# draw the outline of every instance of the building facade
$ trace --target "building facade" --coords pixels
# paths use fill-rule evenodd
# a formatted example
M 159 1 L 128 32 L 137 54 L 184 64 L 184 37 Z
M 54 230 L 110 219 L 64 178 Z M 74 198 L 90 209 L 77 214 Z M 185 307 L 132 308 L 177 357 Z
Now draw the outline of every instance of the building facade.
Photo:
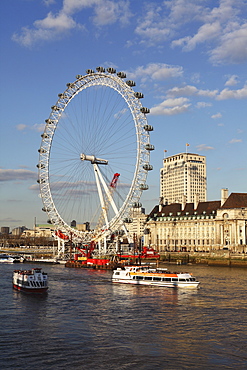
M 206 157 L 201 155 L 189 153 L 181 153 L 163 159 L 163 167 L 160 171 L 160 199 L 163 204 L 181 203 L 185 202 L 190 203 L 196 200 L 202 202 L 206 201 L 207 184 L 206 177 Z
M 167 251 L 185 251 L 190 252 L 203 251 L 207 252 L 216 250 L 227 249 L 235 253 L 247 253 L 247 193 L 233 193 L 226 197 L 226 188 L 222 192 L 222 199 L 219 201 L 213 201 L 181 204 L 177 203 L 166 205 L 159 205 L 155 206 L 148 218 L 144 235 L 144 245 L 155 248 L 158 252 Z

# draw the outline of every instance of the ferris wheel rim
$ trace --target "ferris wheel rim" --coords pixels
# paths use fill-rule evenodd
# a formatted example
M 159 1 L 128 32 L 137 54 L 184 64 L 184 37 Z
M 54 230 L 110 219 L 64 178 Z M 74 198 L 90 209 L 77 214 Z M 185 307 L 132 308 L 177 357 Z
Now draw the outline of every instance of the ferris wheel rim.
M 82 237 L 82 233 L 74 230 L 63 218 L 58 211 L 54 202 L 51 192 L 49 178 L 49 169 L 50 153 L 53 141 L 53 138 L 60 121 L 61 115 L 72 100 L 78 94 L 83 90 L 95 86 L 106 86 L 113 89 L 122 96 L 131 112 L 136 131 L 137 153 L 136 163 L 132 181 L 129 192 L 118 213 L 110 222 L 110 229 L 113 229 L 121 220 L 121 218 L 125 217 L 134 203 L 138 203 L 142 193 L 141 185 L 145 186 L 148 171 L 143 166 L 149 166 L 150 151 L 146 149 L 149 144 L 149 133 L 144 128 L 147 124 L 146 115 L 141 111 L 142 105 L 136 96 L 134 90 L 121 78 L 111 73 L 101 72 L 95 73 L 89 73 L 83 76 L 79 75 L 73 83 L 67 85 L 67 89 L 61 94 L 59 94 L 59 98 L 53 107 L 49 117 L 46 121 L 46 125 L 42 137 L 41 146 L 39 150 L 39 177 L 38 181 L 40 185 L 40 192 L 44 207 L 42 208 L 47 214 L 52 223 L 58 228 L 64 229 L 68 233 L 72 233 L 77 237 Z M 109 232 L 105 231 L 106 235 Z

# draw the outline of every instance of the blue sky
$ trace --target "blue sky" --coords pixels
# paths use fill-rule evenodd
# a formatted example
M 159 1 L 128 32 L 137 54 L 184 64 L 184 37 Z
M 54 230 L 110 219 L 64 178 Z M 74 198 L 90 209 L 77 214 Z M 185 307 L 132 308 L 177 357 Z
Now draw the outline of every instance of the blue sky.
M 220 200 L 220 189 L 226 187 L 230 192 L 247 192 L 247 146 L 246 142 L 247 84 L 247 2 L 243 0 L 170 0 L 165 1 L 57 0 L 1 0 L 1 59 L 0 63 L 1 83 L 1 149 L 0 178 L 1 206 L 0 226 L 33 226 L 35 216 L 38 223 L 46 222 L 47 217 L 41 210 L 42 206 L 37 181 L 38 149 L 40 145 L 45 119 L 50 115 L 50 107 L 57 102 L 57 94 L 65 90 L 67 82 L 72 82 L 77 74 L 85 74 L 86 69 L 99 66 L 114 67 L 119 71 L 125 71 L 128 79 L 136 81 L 136 90 L 144 94 L 143 105 L 152 109 L 147 121 L 155 127 L 150 139 L 156 150 L 151 155 L 151 163 L 154 167 L 148 178 L 149 190 L 142 195 L 142 203 L 148 213 L 159 200 L 159 174 L 165 149 L 170 156 L 185 151 L 188 142 L 190 152 L 205 155 L 207 159 L 207 170 L 208 200 Z

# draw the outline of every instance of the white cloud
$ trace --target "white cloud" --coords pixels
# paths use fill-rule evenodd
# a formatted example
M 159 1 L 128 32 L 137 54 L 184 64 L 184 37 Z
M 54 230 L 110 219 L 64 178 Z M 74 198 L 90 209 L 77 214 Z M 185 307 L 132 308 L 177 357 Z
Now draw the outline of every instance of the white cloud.
M 167 116 L 180 114 L 186 112 L 190 106 L 189 102 L 187 98 L 178 98 L 174 99 L 169 99 L 165 100 L 161 103 L 160 104 L 155 106 L 150 109 L 150 114 L 153 115 L 169 115 Z
M 128 2 L 122 1 L 115 2 L 107 0 L 103 0 L 105 1 L 99 1 L 97 2 L 97 6 L 95 8 L 95 15 L 93 18 L 94 24 L 98 26 L 103 26 L 111 24 L 117 21 L 118 21 L 123 24 L 128 24 L 129 20 L 132 15 L 129 9 L 129 5 Z
M 213 98 L 217 100 L 236 99 L 242 99 L 247 97 L 247 83 L 243 88 L 235 90 L 230 90 L 226 88 L 219 92 L 218 90 L 207 90 L 199 89 L 196 87 L 191 85 L 187 85 L 182 87 L 175 87 L 167 91 L 167 96 L 202 96 L 210 98 Z
M 205 90 L 199 89 L 194 86 L 190 85 L 187 85 L 183 87 L 175 87 L 167 91 L 168 96 L 182 96 L 180 95 L 187 96 L 201 96 L 208 97 L 212 98 L 216 96 L 218 92 L 218 90 L 214 90 L 210 91 L 211 90 Z
M 170 78 L 174 78 L 181 77 L 183 74 L 183 68 L 180 66 L 174 66 L 162 63 L 151 63 L 146 66 L 147 67 L 141 66 L 137 67 L 136 70 L 128 72 L 128 77 L 131 78 L 141 78 L 142 81 L 144 81 L 148 78 L 159 81 L 165 80 Z
M 16 127 L 18 131 L 23 131 L 27 126 L 28 125 L 22 124 L 18 124 Z
M 76 28 L 86 30 L 85 26 L 75 21 L 73 17 L 76 14 L 86 8 L 92 8 L 93 12 L 91 19 L 96 26 L 105 26 L 118 21 L 123 24 L 128 22 L 129 19 L 132 15 L 129 10 L 129 3 L 123 0 L 118 2 L 115 2 L 111 0 L 63 0 L 63 5 L 59 12 L 55 13 L 50 11 L 44 19 L 34 21 L 33 26 L 31 27 L 23 27 L 19 33 L 13 33 L 12 40 L 26 47 L 31 47 L 39 41 L 52 41 L 61 37 L 71 30 Z M 46 1 L 46 5 L 51 5 L 53 1 Z
M 58 31 L 63 31 L 71 29 L 75 27 L 76 25 L 75 21 L 68 15 L 63 12 L 61 12 L 57 15 L 53 15 L 50 11 L 47 16 L 47 17 L 42 20 L 38 20 L 34 22 L 34 26 L 38 29 L 48 29 L 46 30 L 52 29 Z
M 183 38 L 178 40 L 174 40 L 172 43 L 172 46 L 182 46 L 184 51 L 190 51 L 194 49 L 197 45 L 206 41 L 212 40 L 219 36 L 220 32 L 220 26 L 219 22 L 215 22 L 210 24 L 205 24 L 200 27 L 197 33 L 193 37 L 189 36 Z
M 18 131 L 22 131 L 26 129 L 29 130 L 33 130 L 39 132 L 43 132 L 45 127 L 45 124 L 43 123 L 41 124 L 35 124 L 32 126 L 28 126 L 24 124 L 18 124 L 16 127 L 16 128 Z
M 214 49 L 210 53 L 210 59 L 214 64 L 225 63 L 241 63 L 247 60 L 247 23 L 241 26 L 237 24 L 235 26 L 237 29 L 226 32 L 222 36 L 220 40 L 220 45 Z
M 226 63 L 241 63 L 247 60 L 247 23 L 244 23 L 241 18 L 242 13 L 246 5 L 245 1 L 223 0 L 219 0 L 219 6 L 215 6 L 211 9 L 208 7 L 197 7 L 196 12 L 190 19 L 191 26 L 196 21 L 201 24 L 193 35 L 188 34 L 172 41 L 171 44 L 172 47 L 181 47 L 183 51 L 190 51 L 202 43 L 207 43 L 208 53 L 210 60 L 213 64 Z M 184 5 L 184 1 L 181 0 L 183 9 Z M 176 3 L 181 2 L 178 0 L 173 2 Z M 184 23 L 186 23 L 186 17 Z M 191 5 L 189 0 L 188 3 Z
M 247 97 L 247 84 L 241 89 L 234 90 L 230 90 L 227 88 L 223 89 L 216 98 L 218 100 L 235 99 L 242 99 Z
M 32 180 L 37 179 L 37 173 L 29 170 L 23 169 L 0 169 L 0 180 L 1 182 L 10 181 L 23 180 L 23 181 L 27 180 L 32 179 Z
M 222 117 L 222 114 L 220 113 L 218 113 L 211 116 L 212 119 L 217 119 Z
M 30 128 L 33 130 L 39 132 L 43 132 L 45 128 L 45 124 L 43 123 L 41 124 L 35 124 Z
M 196 108 L 200 108 L 198 109 L 203 108 L 204 108 L 212 106 L 212 104 L 207 102 L 197 102 L 196 107 Z
M 135 30 L 135 33 L 142 38 L 145 39 L 146 44 L 150 46 L 155 45 L 159 42 L 163 42 L 169 38 L 171 33 L 171 29 L 167 23 L 168 22 L 164 22 L 164 18 L 162 5 L 157 7 L 157 4 L 151 4 L 143 7 L 144 13 L 144 17 L 140 16 L 138 20 L 138 24 Z
M 230 140 L 229 143 L 230 144 L 241 143 L 242 141 L 242 139 L 236 139 L 234 138 Z
M 234 86 L 239 82 L 238 80 L 238 76 L 236 75 L 232 75 L 230 76 L 229 76 L 225 84 L 225 86 Z
M 203 151 L 214 150 L 214 147 L 206 145 L 207 144 L 200 144 L 196 146 L 197 150 L 199 151 Z
M 47 6 L 49 6 L 55 3 L 57 1 L 55 0 L 43 0 L 44 4 Z

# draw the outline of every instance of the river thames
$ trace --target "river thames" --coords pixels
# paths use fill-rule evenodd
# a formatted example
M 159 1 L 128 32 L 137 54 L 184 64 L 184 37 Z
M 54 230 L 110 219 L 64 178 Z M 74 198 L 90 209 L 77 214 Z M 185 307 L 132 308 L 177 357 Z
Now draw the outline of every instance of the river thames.
M 192 291 L 184 289 L 178 290 L 168 288 L 111 284 L 111 271 L 102 271 L 86 269 L 70 269 L 61 265 L 17 264 L 0 264 L 1 284 L 0 309 L 1 324 L 0 347 L 0 368 L 5 369 L 114 369 L 122 370 L 195 369 L 247 369 L 247 269 L 240 268 L 197 266 L 169 266 L 170 270 L 192 272 L 201 282 L 201 289 Z M 12 271 L 16 268 L 29 269 L 33 267 L 42 267 L 43 271 L 48 273 L 49 281 L 49 292 L 45 295 L 30 295 L 12 290 Z

